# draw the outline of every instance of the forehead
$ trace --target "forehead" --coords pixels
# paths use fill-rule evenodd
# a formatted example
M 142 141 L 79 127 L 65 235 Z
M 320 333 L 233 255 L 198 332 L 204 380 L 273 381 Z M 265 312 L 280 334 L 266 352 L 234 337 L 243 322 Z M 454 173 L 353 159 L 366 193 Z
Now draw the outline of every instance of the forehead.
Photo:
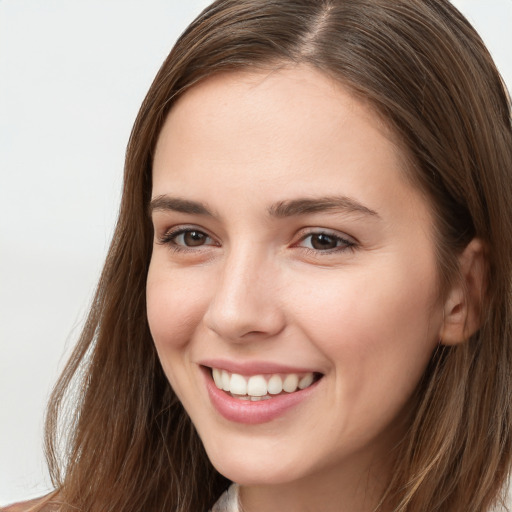
M 392 143 L 400 147 L 401 141 L 384 117 L 373 108 L 369 100 L 349 86 L 309 65 L 281 65 L 270 68 L 246 69 L 235 71 L 217 73 L 200 81 L 185 92 L 174 104 L 167 119 L 193 116 L 195 121 L 201 119 L 205 121 L 217 118 L 221 112 L 224 116 L 235 110 L 251 114 L 246 127 L 256 127 L 256 122 L 263 118 L 270 119 L 270 115 L 277 114 L 284 112 L 289 116 L 294 109 L 299 116 L 307 112 L 309 120 L 321 119 L 323 123 L 340 120 L 341 109 L 356 111 L 358 116 L 368 119 Z M 268 125 L 269 132 L 273 125 Z M 337 119 L 331 118 L 337 114 Z
M 231 193 L 246 197 L 248 205 L 254 198 L 254 191 L 267 196 L 269 203 L 307 194 L 329 195 L 330 187 L 345 195 L 373 196 L 377 203 L 397 196 L 390 186 L 394 183 L 407 188 L 402 192 L 411 192 L 414 187 L 408 187 L 404 178 L 406 163 L 405 153 L 398 145 L 394 134 L 378 114 L 339 82 L 306 65 L 271 70 L 234 72 L 219 74 L 204 80 L 185 93 L 171 109 L 158 139 L 153 166 L 153 196 L 173 192 L 201 195 L 205 198 L 214 191 L 221 195 Z M 387 187 L 391 197 L 374 193 Z
M 282 140 L 284 136 L 313 138 L 315 134 L 300 132 L 303 127 L 314 124 L 322 128 L 324 133 L 342 128 L 348 123 L 363 121 L 398 150 L 395 155 L 402 161 L 403 151 L 398 137 L 378 113 L 363 98 L 355 96 L 350 89 L 331 77 L 307 65 L 296 65 L 253 71 L 247 70 L 219 73 L 201 81 L 182 95 L 172 107 L 157 142 L 156 155 L 163 149 L 172 137 L 184 138 L 188 134 L 182 129 L 193 125 L 193 130 L 189 134 L 198 138 L 207 135 L 202 142 L 211 141 L 212 145 L 220 146 L 237 140 L 239 135 L 256 135 L 260 138 L 254 143 L 259 144 L 265 140 L 271 141 Z M 229 139 L 223 138 L 230 123 L 233 132 Z M 218 128 L 222 124 L 224 129 L 219 133 Z M 245 146 L 243 151 L 249 151 L 251 147 Z

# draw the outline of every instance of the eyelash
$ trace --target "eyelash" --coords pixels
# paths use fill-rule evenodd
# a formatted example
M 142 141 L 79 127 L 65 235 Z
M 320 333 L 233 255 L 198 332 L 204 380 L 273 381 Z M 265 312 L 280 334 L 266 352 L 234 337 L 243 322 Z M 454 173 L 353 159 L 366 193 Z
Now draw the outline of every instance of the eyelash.
M 172 250 L 176 252 L 187 251 L 194 251 L 199 250 L 205 245 L 193 246 L 189 246 L 182 244 L 178 244 L 176 241 L 179 236 L 189 233 L 195 233 L 203 235 L 208 239 L 214 240 L 208 234 L 201 230 L 193 227 L 180 227 L 173 230 L 167 232 L 159 238 L 159 243 L 163 245 L 168 245 Z M 216 244 L 207 244 L 210 245 L 218 245 Z
M 300 238 L 299 243 L 302 243 L 309 238 L 323 236 L 327 237 L 337 244 L 335 247 L 323 250 L 312 247 L 306 247 L 302 246 L 301 248 L 309 253 L 316 255 L 326 255 L 348 251 L 353 251 L 356 247 L 356 242 L 343 237 L 337 234 L 324 230 L 317 231 L 312 231 L 305 234 Z
M 299 242 L 295 243 L 292 247 L 300 248 L 313 255 L 317 256 L 322 254 L 324 255 L 336 253 L 340 253 L 346 251 L 352 251 L 356 248 L 357 244 L 353 241 L 323 229 L 318 231 L 312 231 L 305 234 L 300 238 Z M 176 241 L 179 236 L 189 233 L 196 233 L 202 235 L 207 239 L 213 240 L 213 238 L 202 230 L 191 227 L 179 227 L 179 228 L 169 231 L 159 238 L 159 243 L 163 245 L 168 245 L 174 252 L 193 251 L 201 250 L 204 246 L 219 246 L 215 243 L 203 244 L 196 246 L 188 246 L 184 244 L 178 244 Z M 323 236 L 327 237 L 336 243 L 335 247 L 323 250 L 312 247 L 307 247 L 298 245 L 310 238 L 316 236 L 318 237 Z

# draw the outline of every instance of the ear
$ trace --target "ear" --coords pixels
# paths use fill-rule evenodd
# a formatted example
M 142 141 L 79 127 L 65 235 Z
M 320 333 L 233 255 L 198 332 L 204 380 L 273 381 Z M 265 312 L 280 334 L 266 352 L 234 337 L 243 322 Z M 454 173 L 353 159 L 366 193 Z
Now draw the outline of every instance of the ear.
M 456 345 L 464 342 L 479 329 L 481 321 L 481 315 L 486 286 L 486 270 L 487 266 L 484 243 L 479 239 L 475 237 L 466 247 L 459 257 L 460 278 L 454 284 L 449 292 L 444 305 L 444 320 L 439 335 L 442 345 Z

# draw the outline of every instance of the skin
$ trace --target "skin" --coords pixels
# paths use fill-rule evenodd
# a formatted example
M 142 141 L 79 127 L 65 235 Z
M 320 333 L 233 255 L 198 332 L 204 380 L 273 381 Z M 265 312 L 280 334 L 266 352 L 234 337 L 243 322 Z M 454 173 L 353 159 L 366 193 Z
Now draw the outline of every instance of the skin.
M 241 501 L 247 512 L 283 510 L 370 511 L 375 507 L 389 475 L 390 452 L 404 434 L 414 390 L 442 334 L 444 302 L 439 299 L 432 218 L 427 201 L 405 176 L 404 155 L 378 116 L 336 82 L 309 67 L 297 66 L 266 72 L 235 72 L 209 78 L 187 92 L 171 110 L 158 140 L 153 167 L 153 199 L 171 196 L 204 204 L 211 214 L 178 212 L 161 205 L 153 210 L 155 239 L 147 284 L 148 319 L 155 344 L 167 377 L 194 422 L 212 463 L 223 475 L 241 484 Z M 319 371 L 322 377 L 308 398 L 279 417 L 263 424 L 246 425 L 224 419 L 211 404 L 199 364 L 209 357 L 237 361 L 266 361 Z M 274 205 L 300 198 L 316 199 L 334 196 L 348 198 L 359 207 L 331 209 L 279 217 L 268 213 Z M 182 226 L 205 234 L 198 245 L 188 246 L 185 236 L 169 237 L 169 233 Z M 328 234 L 336 247 L 326 250 L 317 248 L 320 234 Z

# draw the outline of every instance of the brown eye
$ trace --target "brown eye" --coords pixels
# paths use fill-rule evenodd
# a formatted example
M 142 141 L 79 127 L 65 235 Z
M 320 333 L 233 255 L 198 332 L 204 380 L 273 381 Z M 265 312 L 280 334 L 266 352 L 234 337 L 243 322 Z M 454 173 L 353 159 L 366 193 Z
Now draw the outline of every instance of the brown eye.
M 175 231 L 167 233 L 160 239 L 160 243 L 170 245 L 176 250 L 191 248 L 197 248 L 204 246 L 216 245 L 210 236 L 200 230 L 183 228 L 185 229 L 179 229 Z
M 199 231 L 188 231 L 183 234 L 183 244 L 190 247 L 194 247 L 204 245 L 208 238 L 206 234 Z
M 329 253 L 334 252 L 341 252 L 355 247 L 356 243 L 348 238 L 345 238 L 339 235 L 321 231 L 314 233 L 314 232 L 307 235 L 302 238 L 298 245 L 312 251 Z
M 323 233 L 315 234 L 311 235 L 310 241 L 312 249 L 321 250 L 327 250 L 336 248 L 338 246 L 339 238 Z

